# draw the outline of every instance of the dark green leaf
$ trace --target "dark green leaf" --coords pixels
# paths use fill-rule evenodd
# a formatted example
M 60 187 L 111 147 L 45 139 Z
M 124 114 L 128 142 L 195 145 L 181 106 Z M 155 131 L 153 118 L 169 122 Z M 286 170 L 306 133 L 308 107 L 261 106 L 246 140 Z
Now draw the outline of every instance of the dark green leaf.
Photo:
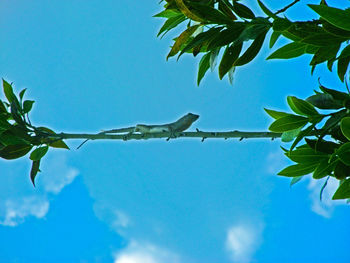
M 278 119 L 271 124 L 269 128 L 269 130 L 273 131 L 274 132 L 283 132 L 296 129 L 305 126 L 308 122 L 308 118 L 307 118 L 300 116 L 293 115 L 289 115 Z
M 6 145 L 4 146 L 11 145 L 20 145 L 29 144 L 29 142 L 22 138 L 17 136 L 10 131 L 11 130 L 7 130 L 3 132 L 2 132 L 0 136 L 0 140 L 1 144 Z
M 285 31 L 286 30 L 292 26 L 292 22 L 285 18 L 276 18 L 273 22 L 273 30 L 279 32 Z
M 234 63 L 234 66 L 240 66 L 244 65 L 248 63 L 256 57 L 262 46 L 266 35 L 266 32 L 260 34 L 253 42 L 248 49 L 244 52 L 242 56 L 237 59 Z
M 281 33 L 276 31 L 275 31 L 273 32 L 272 32 L 269 44 L 269 47 L 272 48 L 278 39 L 281 35 Z
M 331 95 L 332 95 L 332 96 L 335 100 L 339 100 L 343 101 L 344 100 L 350 98 L 349 94 L 332 89 L 327 88 L 321 85 L 320 84 L 320 89 L 325 93 L 327 93 Z
M 339 43 L 338 45 L 328 46 L 324 47 L 320 47 L 315 54 L 312 59 L 310 63 L 310 65 L 316 65 L 328 60 L 332 60 L 335 59 L 337 54 L 340 47 Z
M 280 119 L 278 118 L 284 117 L 290 115 L 291 115 L 291 114 L 284 112 L 277 111 L 269 109 L 264 108 L 265 112 L 273 118 L 276 119 Z
M 340 185 L 335 193 L 332 198 L 334 200 L 350 198 L 350 179 L 345 179 Z
M 57 148 L 68 149 L 68 150 L 70 149 L 66 143 L 62 140 L 57 140 L 55 141 L 54 141 L 50 143 L 49 144 L 50 147 Z
M 209 68 L 210 67 L 209 62 L 211 54 L 208 52 L 207 54 L 203 55 L 199 63 L 197 82 L 197 85 L 199 85 L 202 79 Z
M 342 51 L 338 58 L 339 59 L 345 58 L 350 56 L 350 45 L 349 45 L 345 47 Z
M 317 163 L 309 163 L 305 164 L 299 164 L 288 166 L 278 173 L 278 175 L 289 177 L 297 177 L 305 175 L 310 173 L 313 172 L 317 165 Z
M 318 163 L 322 161 L 324 159 L 328 159 L 329 155 L 321 152 L 316 151 L 310 148 L 299 148 L 297 149 L 292 151 L 285 154 L 293 161 L 299 163 Z
M 192 12 L 184 2 L 183 0 L 175 0 L 177 6 L 181 11 L 184 15 L 191 19 L 195 21 L 201 22 L 205 22 L 205 19 L 204 19 L 200 17 L 196 14 Z
M 243 18 L 254 19 L 255 17 L 254 13 L 246 6 L 237 2 L 234 1 L 233 4 L 233 10 L 239 17 Z
M 209 63 L 211 71 L 213 72 L 217 64 L 217 58 L 219 54 L 220 49 L 218 48 L 216 49 L 215 49 L 210 52 L 210 56 Z
M 346 38 L 341 38 L 325 32 L 321 33 L 319 33 L 310 35 L 302 39 L 301 42 L 304 43 L 313 45 L 318 46 L 328 46 L 339 45 L 341 42 L 346 41 Z
M 305 48 L 306 50 L 306 44 L 293 42 L 294 43 L 290 43 L 278 49 L 269 56 L 268 57 L 267 59 L 288 59 L 300 56 L 306 53 Z
M 336 157 L 338 157 L 341 161 L 347 165 L 350 165 L 350 142 L 343 144 L 332 156 L 331 160 L 332 160 Z
M 192 35 L 197 29 L 199 26 L 200 25 L 195 25 L 190 27 L 189 27 L 178 36 L 169 53 L 166 58 L 168 61 L 168 58 L 173 56 L 177 54 L 180 50 L 182 45 L 184 45 L 186 42 Z
M 196 14 L 201 18 L 206 21 L 217 24 L 223 24 L 232 23 L 232 19 L 227 16 L 222 12 L 208 5 L 199 3 L 192 1 L 193 2 L 188 2 L 188 6 L 191 8 L 191 12 Z
M 39 147 L 33 151 L 32 152 L 30 155 L 30 159 L 34 161 L 40 160 L 47 152 L 49 147 L 47 146 L 41 146 L 43 147 Z
M 350 141 L 350 117 L 344 117 L 341 121 L 340 125 L 341 129 L 342 132 L 345 137 Z
M 242 22 L 236 22 L 235 23 L 228 26 L 228 28 L 223 30 L 217 34 L 209 41 L 207 49 L 210 50 L 214 49 L 218 47 L 222 47 L 232 43 L 240 36 L 246 25 Z
M 308 6 L 312 9 L 324 19 L 331 24 L 341 29 L 342 29 L 350 31 L 350 13 L 348 10 L 344 10 L 324 5 L 320 5 L 308 4 Z
M 291 152 L 297 144 L 306 136 L 308 136 L 316 125 L 317 124 L 313 124 L 309 126 L 305 129 L 300 132 L 294 141 L 290 149 Z
M 32 162 L 32 166 L 30 174 L 30 178 L 35 188 L 35 178 L 37 174 L 40 170 L 39 168 L 40 164 L 40 160 L 37 160 Z
M 19 97 L 22 102 L 22 100 L 24 95 L 27 89 L 26 88 L 24 89 L 19 93 Z
M 23 112 L 26 113 L 30 112 L 31 108 L 32 110 L 33 103 L 36 102 L 31 100 L 27 100 L 23 102 Z
M 10 145 L 6 146 L 0 150 L 0 157 L 6 159 L 16 159 L 21 157 L 25 155 L 31 150 L 32 146 L 27 144 L 23 144 L 25 145 Z
M 338 37 L 341 37 L 350 38 L 350 31 L 344 30 L 334 26 L 331 24 L 325 21 L 322 21 L 322 25 L 323 29 L 329 33 L 330 33 Z
M 343 162 L 338 162 L 334 169 L 334 175 L 336 179 L 341 180 L 345 179 L 345 178 L 350 176 L 350 166 L 345 165 Z
M 329 161 L 328 159 L 323 159 L 316 168 L 313 174 L 313 178 L 316 179 L 320 179 L 328 175 L 330 175 L 335 166 L 339 161 L 337 159 L 330 162 Z
M 219 67 L 219 78 L 222 79 L 227 72 L 233 67 L 234 63 L 238 57 L 241 51 L 242 47 L 242 43 L 237 43 L 239 44 L 234 43 L 230 46 L 226 47 L 225 51 L 222 57 Z
M 209 40 L 210 40 L 216 36 L 221 31 L 223 27 L 218 27 L 216 28 L 212 28 L 205 32 L 203 32 L 199 34 L 183 48 L 178 57 L 178 58 L 184 53 L 190 50 L 195 47 L 200 45 Z
M 322 93 L 318 93 L 320 94 L 313 95 L 307 98 L 306 101 L 310 103 L 314 106 L 320 109 L 338 109 L 343 107 L 342 102 L 338 100 L 335 100 L 330 94 Z
M 305 139 L 306 142 L 313 150 L 321 152 L 328 154 L 333 154 L 337 148 L 338 149 L 340 146 L 340 145 L 336 143 L 330 141 L 322 140 L 324 139 L 313 140 L 306 138 Z
M 154 17 L 160 17 L 169 18 L 174 17 L 179 15 L 181 13 L 178 10 L 174 9 L 166 9 L 161 12 L 153 16 Z
M 277 15 L 276 15 L 270 10 L 259 0 L 258 1 L 259 6 L 264 13 L 269 17 L 277 19 Z
M 338 75 L 341 81 L 344 82 L 344 75 L 346 74 L 350 60 L 350 56 L 346 57 L 343 58 L 339 59 L 338 58 L 337 71 Z
M 11 104 L 12 102 L 15 98 L 15 94 L 14 94 L 12 86 L 8 82 L 3 79 L 2 78 L 3 84 L 3 90 L 6 97 L 9 103 Z
M 183 14 L 179 14 L 179 15 L 170 18 L 166 20 L 166 21 L 161 28 L 158 33 L 157 36 L 162 35 L 160 34 L 164 33 L 163 36 L 169 31 L 174 28 L 179 24 L 186 20 L 186 18 Z

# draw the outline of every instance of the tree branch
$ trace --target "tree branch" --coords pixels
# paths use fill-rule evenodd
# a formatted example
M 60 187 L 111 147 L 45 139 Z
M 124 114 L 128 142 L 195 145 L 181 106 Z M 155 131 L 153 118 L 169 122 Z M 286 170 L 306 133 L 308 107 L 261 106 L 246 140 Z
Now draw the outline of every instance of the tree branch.
M 196 132 L 176 132 L 172 133 L 170 132 L 150 133 L 138 134 L 140 133 L 126 134 L 82 134 L 64 133 L 60 133 L 53 136 L 51 133 L 50 137 L 53 137 L 61 139 L 79 139 L 102 140 L 125 140 L 123 141 L 134 140 L 159 139 L 161 138 L 172 139 L 183 137 L 190 138 L 202 138 L 202 140 L 211 138 L 212 139 L 216 139 L 223 138 L 221 139 L 236 138 L 244 139 L 255 138 L 267 138 L 272 139 L 281 137 L 282 133 L 266 132 L 248 132 L 240 131 L 214 132 L 206 132 L 197 130 Z
M 283 13 L 284 12 L 295 4 L 301 0 L 294 0 L 293 2 L 281 9 L 274 13 L 276 15 L 280 13 Z

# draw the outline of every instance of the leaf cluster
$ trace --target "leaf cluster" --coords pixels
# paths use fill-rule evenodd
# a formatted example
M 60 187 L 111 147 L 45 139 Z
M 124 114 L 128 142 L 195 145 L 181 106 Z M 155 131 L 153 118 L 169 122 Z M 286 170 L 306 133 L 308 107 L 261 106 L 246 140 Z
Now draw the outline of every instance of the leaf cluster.
M 269 109 L 264 109 L 275 121 L 270 125 L 269 130 L 282 133 L 282 141 L 287 142 L 292 142 L 290 149 L 285 149 L 285 155 L 296 164 L 287 167 L 278 173 L 281 176 L 293 177 L 291 184 L 298 182 L 304 175 L 312 173 L 314 179 L 321 179 L 325 177 L 333 177 L 339 180 L 340 184 L 332 199 L 343 199 L 350 198 L 350 95 L 346 93 L 324 87 L 320 84 L 320 91 L 315 91 L 315 95 L 310 96 L 305 100 L 292 96 L 287 97 L 288 104 L 293 113 L 282 112 Z M 306 143 L 299 145 L 299 143 L 303 141 Z
M 32 167 L 30 173 L 30 177 L 33 184 L 35 187 L 35 178 L 38 172 L 40 172 L 40 161 L 48 151 L 49 147 L 70 149 L 62 140 L 58 138 L 55 132 L 45 127 L 35 127 L 30 123 L 29 114 L 33 107 L 34 101 L 30 100 L 24 100 L 24 95 L 27 89 L 23 89 L 16 97 L 12 85 L 3 79 L 2 81 L 3 87 L 3 91 L 7 100 L 5 101 L 0 100 L 0 157 L 7 160 L 11 160 L 20 158 L 30 153 L 29 157 L 32 162 Z
M 232 84 L 233 75 L 235 68 L 251 62 L 257 55 L 261 49 L 268 31 L 272 31 L 269 42 L 269 47 L 272 48 L 281 35 L 292 42 L 274 51 L 267 59 L 288 59 L 300 56 L 304 54 L 312 54 L 310 65 L 312 74 L 317 64 L 327 63 L 328 69 L 332 72 L 333 64 L 337 62 L 337 73 L 342 82 L 345 78 L 350 60 L 350 46 L 346 44 L 350 37 L 350 13 L 348 9 L 344 10 L 327 6 L 324 0 L 318 5 L 308 5 L 313 11 L 319 15 L 319 19 L 308 21 L 292 21 L 285 17 L 280 16 L 268 9 L 261 0 L 257 0 L 259 6 L 267 17 L 257 17 L 251 9 L 237 0 L 166 0 L 163 11 L 154 16 L 166 19 L 157 36 L 163 36 L 171 30 L 186 22 L 185 30 L 176 37 L 167 58 L 177 55 L 181 57 L 184 53 L 192 53 L 194 57 L 203 52 L 203 55 L 199 63 L 197 82 L 198 86 L 209 68 L 213 71 L 218 63 L 218 71 L 220 80 L 227 74 Z

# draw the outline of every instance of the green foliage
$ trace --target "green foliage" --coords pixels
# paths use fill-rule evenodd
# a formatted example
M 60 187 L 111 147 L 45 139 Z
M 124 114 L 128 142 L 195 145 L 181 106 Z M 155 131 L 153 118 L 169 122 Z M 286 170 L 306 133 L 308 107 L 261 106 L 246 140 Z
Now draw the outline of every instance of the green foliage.
M 183 21 L 187 21 L 187 28 L 177 37 L 167 58 L 178 54 L 191 53 L 195 56 L 202 52 L 204 56 L 216 49 L 217 57 L 221 57 L 218 70 L 220 80 L 228 73 L 231 81 L 233 72 L 237 67 L 242 66 L 250 62 L 257 56 L 263 45 L 267 32 L 272 31 L 269 45 L 271 49 L 278 39 L 282 36 L 292 41 L 271 53 L 266 59 L 288 59 L 298 57 L 305 54 L 311 55 L 310 65 L 312 74 L 316 66 L 325 62 L 331 72 L 334 63 L 337 62 L 337 72 L 340 79 L 344 83 L 350 61 L 350 46 L 346 44 L 350 37 L 350 11 L 328 6 L 322 2 L 318 5 L 308 5 L 320 18 L 309 21 L 298 21 L 294 22 L 276 12 L 269 9 L 261 0 L 257 0 L 259 6 L 267 17 L 257 17 L 251 9 L 240 2 L 235 0 L 210 0 L 206 1 L 190 0 L 167 0 L 163 11 L 154 16 L 167 19 L 157 35 L 163 35 L 172 29 L 178 27 Z M 201 63 L 201 68 L 198 72 L 197 85 L 204 78 L 203 70 L 205 64 Z M 198 27 L 206 30 L 199 34 L 194 29 Z
M 30 160 L 32 160 L 32 168 L 30 174 L 30 178 L 34 186 L 35 184 L 35 178 L 39 170 L 40 162 L 50 147 L 69 149 L 67 145 L 60 139 L 58 135 L 48 128 L 42 127 L 34 127 L 30 122 L 28 114 L 32 109 L 34 101 L 30 100 L 23 100 L 26 89 L 22 90 L 17 97 L 14 92 L 11 84 L 4 80 L 2 80 L 3 90 L 7 101 L 0 100 L 0 157 L 7 160 L 18 159 L 28 154 L 35 146 L 35 149 L 30 154 Z
M 349 198 L 350 187 L 348 181 L 350 178 L 350 113 L 348 108 L 349 94 L 325 87 L 320 84 L 320 91 L 315 91 L 315 94 L 304 100 L 291 96 L 287 97 L 288 105 L 295 114 L 264 109 L 274 120 L 269 129 L 275 132 L 283 132 L 282 137 L 282 141 L 287 142 L 294 140 L 289 150 L 286 150 L 285 155 L 292 161 L 296 163 L 285 168 L 277 174 L 279 175 L 293 178 L 291 185 L 299 181 L 302 176 L 312 173 L 314 179 L 320 179 L 331 176 L 342 182 L 332 199 L 344 199 Z M 317 112 L 316 107 L 321 111 L 327 109 L 327 113 Z M 305 144 L 297 145 L 304 140 Z M 303 130 L 303 126 L 309 126 Z M 330 114 L 329 110 L 334 110 Z

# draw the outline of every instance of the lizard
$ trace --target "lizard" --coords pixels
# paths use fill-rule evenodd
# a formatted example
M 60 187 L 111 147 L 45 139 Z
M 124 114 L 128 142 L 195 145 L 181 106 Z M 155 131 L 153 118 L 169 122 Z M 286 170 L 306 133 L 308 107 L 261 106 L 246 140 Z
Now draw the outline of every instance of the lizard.
M 129 136 L 134 133 L 139 133 L 144 134 L 149 133 L 170 132 L 171 134 L 170 138 L 174 138 L 174 132 L 181 132 L 186 130 L 193 124 L 191 123 L 195 122 L 200 116 L 192 113 L 188 113 L 176 121 L 171 123 L 166 124 L 156 125 L 138 124 L 134 126 L 123 128 L 113 129 L 105 131 L 100 132 L 99 134 L 106 134 L 125 133 L 125 140 Z M 78 146 L 78 149 L 85 143 L 90 139 L 88 139 Z

